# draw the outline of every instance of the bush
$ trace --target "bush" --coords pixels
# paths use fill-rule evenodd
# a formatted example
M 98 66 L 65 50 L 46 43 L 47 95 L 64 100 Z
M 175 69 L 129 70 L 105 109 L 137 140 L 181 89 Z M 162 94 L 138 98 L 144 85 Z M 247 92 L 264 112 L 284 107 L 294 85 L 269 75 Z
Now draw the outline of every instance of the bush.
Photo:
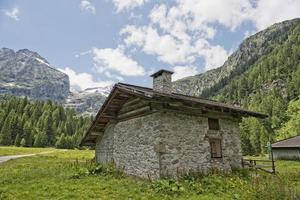
M 123 178 L 124 176 L 124 172 L 119 169 L 116 168 L 113 162 L 105 165 L 103 164 L 96 163 L 92 161 L 86 161 L 86 162 L 81 164 L 77 161 L 76 161 L 73 167 L 74 167 L 76 172 L 72 177 L 73 178 L 79 178 L 85 176 L 97 175 L 100 176 L 110 176 L 116 178 Z
M 183 193 L 186 190 L 183 184 L 178 181 L 173 180 L 161 179 L 163 180 L 159 180 L 152 182 L 151 187 L 155 192 L 171 195 Z

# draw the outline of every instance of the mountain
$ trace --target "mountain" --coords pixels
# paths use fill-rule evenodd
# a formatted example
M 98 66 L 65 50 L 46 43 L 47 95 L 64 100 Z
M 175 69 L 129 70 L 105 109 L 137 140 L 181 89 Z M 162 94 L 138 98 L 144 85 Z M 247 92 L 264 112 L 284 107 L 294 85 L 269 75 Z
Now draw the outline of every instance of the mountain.
M 89 88 L 83 91 L 77 91 L 70 88 L 69 79 L 68 75 L 58 70 L 53 66 L 44 58 L 37 53 L 27 49 L 23 49 L 15 52 L 14 50 L 7 48 L 2 48 L 0 51 L 0 94 L 10 94 L 14 96 L 25 96 L 35 100 L 45 100 L 49 99 L 63 104 L 67 107 L 72 108 L 79 114 L 94 115 L 101 106 L 105 99 L 108 95 L 111 87 L 97 88 Z
M 69 91 L 69 79 L 67 75 L 59 71 L 50 65 L 47 60 L 42 57 L 37 53 L 31 51 L 27 49 L 23 49 L 16 52 L 14 50 L 6 48 L 2 48 L 0 51 L 0 93 L 11 94 L 17 96 L 28 96 L 29 98 L 43 100 L 47 99 L 51 99 L 55 101 L 62 102 L 67 98 Z
M 271 52 L 277 47 L 285 42 L 288 38 L 289 32 L 299 25 L 300 19 L 293 19 L 295 20 L 284 21 L 284 22 L 275 24 L 268 28 L 246 39 L 241 43 L 239 47 L 225 62 L 221 67 L 217 68 L 195 76 L 188 77 L 175 81 L 173 87 L 176 92 L 196 96 L 209 97 L 215 94 L 220 90 L 226 85 L 228 84 L 230 80 L 241 75 L 261 58 L 267 55 Z
M 64 105 L 67 107 L 72 108 L 78 113 L 82 114 L 83 115 L 88 115 L 93 114 L 91 115 L 96 115 L 98 111 L 104 102 L 106 98 L 109 94 L 113 86 L 109 86 L 107 87 L 88 88 L 82 91 L 77 91 L 71 92 Z
M 268 114 L 268 118 L 262 121 L 253 118 L 243 119 L 241 126 L 242 149 L 245 154 L 255 154 L 266 153 L 266 146 L 267 142 L 271 142 L 299 134 L 300 124 L 300 117 L 299 113 L 300 107 L 300 25 L 300 19 L 295 19 L 275 24 L 264 30 L 244 40 L 239 47 L 228 59 L 223 66 L 195 76 L 189 77 L 176 81 L 173 86 L 175 91 L 181 93 L 208 98 L 227 103 L 240 106 L 252 110 L 262 112 Z

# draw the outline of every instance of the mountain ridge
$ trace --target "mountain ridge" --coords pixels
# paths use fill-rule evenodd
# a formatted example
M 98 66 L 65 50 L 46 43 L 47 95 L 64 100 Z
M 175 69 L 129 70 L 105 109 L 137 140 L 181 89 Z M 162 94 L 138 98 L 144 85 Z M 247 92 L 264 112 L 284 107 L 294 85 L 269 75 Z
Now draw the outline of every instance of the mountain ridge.
M 274 24 L 266 29 L 259 32 L 245 39 L 239 46 L 237 50 L 230 55 L 223 65 L 217 68 L 198 74 L 194 76 L 186 77 L 173 82 L 173 88 L 176 92 L 194 96 L 204 97 L 206 98 L 212 95 L 212 91 L 215 94 L 218 90 L 218 88 L 227 83 L 226 79 L 230 79 L 241 74 L 242 73 L 262 56 L 270 51 L 272 51 L 272 47 L 279 42 L 283 42 L 287 35 L 288 30 L 294 27 L 300 23 L 300 18 L 295 19 L 286 21 Z M 257 50 L 253 52 L 250 51 L 255 48 Z

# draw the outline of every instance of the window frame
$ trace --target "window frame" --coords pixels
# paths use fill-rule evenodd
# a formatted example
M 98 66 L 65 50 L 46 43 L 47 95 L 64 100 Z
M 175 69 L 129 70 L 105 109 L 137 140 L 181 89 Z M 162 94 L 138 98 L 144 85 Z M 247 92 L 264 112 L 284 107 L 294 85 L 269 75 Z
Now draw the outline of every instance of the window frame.
M 210 130 L 214 130 L 219 131 L 220 130 L 220 126 L 219 119 L 215 118 L 208 118 L 208 129 Z
M 209 142 L 210 150 L 211 158 L 215 158 L 213 159 L 217 158 L 215 159 L 221 158 L 223 157 L 222 150 L 222 139 L 220 138 L 209 138 Z M 215 153 L 213 153 L 213 149 L 212 142 L 214 142 L 216 143 L 214 144 L 219 145 L 219 152 Z M 216 145 L 216 147 L 216 151 L 218 151 L 218 149 Z M 213 155 L 216 154 L 218 155 Z M 217 144 L 216 142 L 217 141 Z

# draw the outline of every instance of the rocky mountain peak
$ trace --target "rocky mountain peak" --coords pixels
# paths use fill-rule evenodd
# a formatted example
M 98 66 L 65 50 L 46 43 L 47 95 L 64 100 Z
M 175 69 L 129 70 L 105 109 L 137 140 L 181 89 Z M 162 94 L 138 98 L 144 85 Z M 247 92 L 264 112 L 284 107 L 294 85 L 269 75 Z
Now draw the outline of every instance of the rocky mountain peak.
M 31 51 L 27 49 L 23 49 L 16 52 L 14 50 L 6 48 L 2 48 L 0 51 L 0 93 L 11 94 L 17 96 L 27 96 L 33 99 L 39 99 L 43 100 L 50 99 L 55 101 L 62 102 L 67 98 L 69 91 L 69 79 L 67 75 L 59 71 L 55 68 L 50 65 L 48 61 L 35 52 Z
M 16 53 L 17 57 L 23 58 L 25 57 L 29 59 L 36 59 L 38 61 L 43 62 L 49 65 L 50 65 L 48 61 L 44 58 L 41 56 L 36 52 L 26 49 L 20 49 L 22 50 L 18 50 Z

